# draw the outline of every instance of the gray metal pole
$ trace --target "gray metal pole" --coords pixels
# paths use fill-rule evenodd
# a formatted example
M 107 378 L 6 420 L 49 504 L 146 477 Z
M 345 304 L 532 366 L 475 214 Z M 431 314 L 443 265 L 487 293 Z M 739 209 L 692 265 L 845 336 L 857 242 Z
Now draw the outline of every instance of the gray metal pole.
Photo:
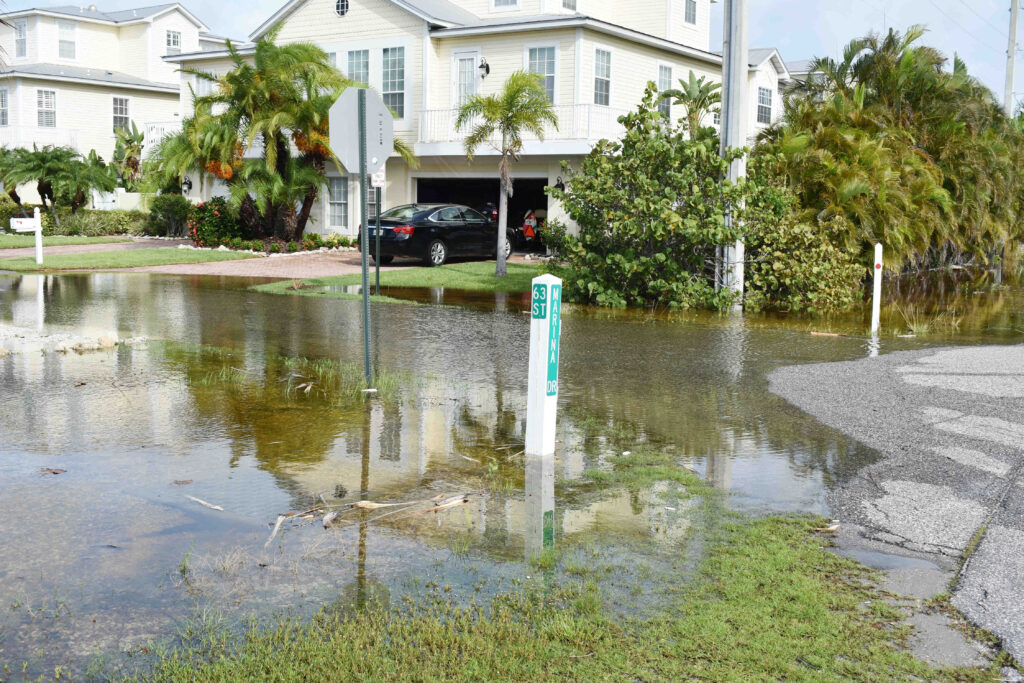
M 747 146 L 747 125 L 750 114 L 747 92 L 749 67 L 747 33 L 747 0 L 725 0 L 723 48 L 723 72 L 721 150 L 740 148 Z M 741 238 L 732 245 L 726 245 L 722 251 L 722 285 L 730 288 L 736 292 L 740 302 L 744 289 L 744 269 L 745 245 Z M 741 158 L 732 162 L 729 167 L 727 177 L 733 183 L 746 176 L 746 158 Z M 726 215 L 727 225 L 732 225 L 735 219 L 730 215 Z
M 368 234 L 367 187 L 368 183 L 367 172 L 367 151 L 366 142 L 367 122 L 366 89 L 359 89 L 358 96 L 359 168 L 361 201 L 360 205 L 362 233 L 361 247 L 362 257 L 362 281 L 364 356 L 365 381 L 368 389 L 372 386 L 372 370 L 370 356 L 370 320 L 368 258 L 369 243 Z
M 1009 35 L 1008 41 L 1006 75 L 1004 95 L 1004 106 L 1007 116 L 1013 116 L 1014 100 L 1015 70 L 1018 17 L 1019 13 L 1019 0 L 1011 0 Z
M 381 189 L 378 187 L 374 188 L 375 193 L 376 219 L 376 256 L 375 263 L 376 273 L 375 294 L 380 296 L 380 281 L 381 237 L 381 224 L 380 220 L 381 208 Z

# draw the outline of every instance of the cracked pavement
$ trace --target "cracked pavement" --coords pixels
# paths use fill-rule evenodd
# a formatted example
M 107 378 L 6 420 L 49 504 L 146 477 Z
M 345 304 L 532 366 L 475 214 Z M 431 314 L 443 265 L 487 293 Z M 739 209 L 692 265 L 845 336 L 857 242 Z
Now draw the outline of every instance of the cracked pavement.
M 994 633 L 1017 662 L 1024 662 L 1024 394 L 1024 346 L 991 346 L 902 352 L 856 361 L 780 368 L 768 376 L 771 390 L 830 426 L 845 432 L 885 456 L 828 497 L 834 516 L 845 524 L 856 526 L 863 537 L 913 551 L 957 559 L 973 551 L 956 578 L 952 603 L 976 624 Z

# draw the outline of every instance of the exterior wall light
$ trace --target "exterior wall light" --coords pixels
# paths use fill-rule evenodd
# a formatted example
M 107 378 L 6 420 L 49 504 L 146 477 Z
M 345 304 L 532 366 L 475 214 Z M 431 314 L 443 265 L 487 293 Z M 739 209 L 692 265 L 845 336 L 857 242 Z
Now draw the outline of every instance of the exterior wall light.
M 478 67 L 481 73 L 481 79 L 486 78 L 490 73 L 490 67 L 488 63 L 485 58 L 481 58 L 481 63 Z

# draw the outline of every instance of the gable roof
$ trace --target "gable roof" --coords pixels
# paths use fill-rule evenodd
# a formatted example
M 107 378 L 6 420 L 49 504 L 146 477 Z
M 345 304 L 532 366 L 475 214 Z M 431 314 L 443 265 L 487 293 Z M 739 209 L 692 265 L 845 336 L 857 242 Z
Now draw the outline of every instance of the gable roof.
M 435 26 L 444 27 L 458 26 L 478 21 L 478 17 L 447 0 L 388 0 L 389 2 Z M 252 41 L 257 41 L 261 38 L 275 26 L 294 12 L 309 0 L 290 0 L 262 24 L 249 36 Z
M 17 77 L 35 78 L 42 80 L 87 83 L 127 89 L 156 91 L 176 94 L 181 90 L 177 84 L 158 83 L 119 72 L 100 69 L 41 63 L 14 66 L 0 70 L 0 78 Z
M 148 21 L 170 11 L 178 10 L 194 24 L 202 30 L 207 30 L 206 26 L 186 8 L 179 3 L 168 3 L 131 9 L 108 12 L 100 10 L 94 5 L 85 7 L 73 5 L 31 8 L 5 13 L 3 17 L 12 17 L 35 13 L 73 17 L 77 19 L 102 23 L 117 25 Z

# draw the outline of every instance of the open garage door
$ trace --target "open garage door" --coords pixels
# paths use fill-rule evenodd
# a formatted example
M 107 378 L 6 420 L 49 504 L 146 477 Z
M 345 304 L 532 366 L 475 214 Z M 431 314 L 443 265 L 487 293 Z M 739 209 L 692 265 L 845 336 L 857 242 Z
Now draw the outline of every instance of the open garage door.
M 417 178 L 417 188 L 416 201 L 420 203 L 442 203 L 461 204 L 483 211 L 488 204 L 498 205 L 500 190 L 500 181 L 495 178 L 460 178 Z M 538 212 L 540 218 L 545 217 L 548 207 L 548 198 L 544 190 L 547 184 L 547 179 L 535 178 L 523 178 L 514 180 L 514 194 L 509 201 L 509 227 L 514 229 L 521 237 L 523 221 L 528 211 Z M 516 248 L 523 248 L 522 240 L 517 240 Z

